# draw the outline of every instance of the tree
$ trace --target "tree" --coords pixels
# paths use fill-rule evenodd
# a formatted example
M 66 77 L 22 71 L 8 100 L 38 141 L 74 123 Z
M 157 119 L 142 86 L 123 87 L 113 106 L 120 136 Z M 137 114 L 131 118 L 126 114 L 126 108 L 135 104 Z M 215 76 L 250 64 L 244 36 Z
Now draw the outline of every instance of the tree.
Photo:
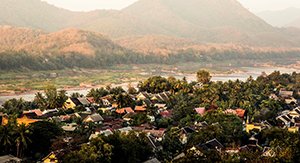
M 128 93 L 131 94 L 137 94 L 137 90 L 130 84 L 128 84 Z
M 13 99 L 6 101 L 3 105 L 3 112 L 9 114 L 9 115 L 14 114 L 19 115 L 26 109 L 30 108 L 30 104 L 27 102 L 25 102 L 22 98 L 20 99 Z
M 10 152 L 10 147 L 12 146 L 13 142 L 13 135 L 11 127 L 8 125 L 4 125 L 6 126 L 0 126 L 0 153 L 7 154 Z
M 97 162 L 106 163 L 110 163 L 112 158 L 112 152 L 113 146 L 105 142 L 99 137 L 94 139 L 90 142 L 90 145 L 86 144 L 85 144 L 81 147 L 79 151 L 74 151 L 68 154 L 63 158 L 63 162 L 70 163 L 79 163 L 77 162 L 84 163 L 88 163 Z
M 124 93 L 122 93 L 115 95 L 116 104 L 117 103 L 119 108 L 128 107 L 134 107 L 135 103 L 135 102 L 129 95 Z
M 51 145 L 53 139 L 54 139 L 62 134 L 62 132 L 60 128 L 55 124 L 50 122 L 44 121 L 39 121 L 41 122 L 37 122 L 30 125 L 29 128 L 32 134 L 29 137 L 32 142 L 29 146 L 29 147 L 31 150 L 31 155 L 36 154 L 45 154 L 49 153 L 49 149 Z
M 197 76 L 197 81 L 202 83 L 205 84 L 209 83 L 212 77 L 211 76 L 209 72 L 204 70 L 199 70 L 197 73 L 196 78 Z
M 101 97 L 103 97 L 109 94 L 109 93 L 106 89 L 102 88 L 96 89 L 92 88 L 87 95 L 87 97 L 92 97 L 95 101 L 95 102 L 99 104 L 100 102 L 101 104 Z
M 27 126 L 24 125 L 26 124 L 22 124 L 17 127 L 16 126 L 15 134 L 16 132 L 15 137 L 16 137 L 15 141 L 17 149 L 16 148 L 17 153 L 17 157 L 23 157 L 24 153 L 24 152 L 27 148 L 29 144 L 30 143 L 31 143 L 30 137 L 29 137 L 31 134 L 31 132 Z
M 152 149 L 149 145 L 148 143 L 148 139 L 145 134 L 141 133 L 138 134 L 138 135 L 134 132 L 129 132 L 128 134 L 124 134 L 120 133 L 117 132 L 107 137 L 103 136 L 102 139 L 107 143 L 111 145 L 112 145 L 112 158 L 111 162 L 128 163 L 137 163 L 146 161 L 152 154 Z
M 159 76 L 154 76 L 149 78 L 145 81 L 138 84 L 139 91 L 143 92 L 144 91 L 151 93 L 160 93 L 164 91 L 169 91 L 171 89 L 171 85 L 167 79 L 163 77 Z
M 68 98 L 66 95 L 66 91 L 62 90 L 58 91 L 57 90 L 54 86 L 47 86 L 44 91 L 45 96 L 41 93 L 38 93 L 36 94 L 34 102 L 40 107 L 38 108 L 45 109 L 51 109 L 60 108 L 62 107 L 64 103 Z

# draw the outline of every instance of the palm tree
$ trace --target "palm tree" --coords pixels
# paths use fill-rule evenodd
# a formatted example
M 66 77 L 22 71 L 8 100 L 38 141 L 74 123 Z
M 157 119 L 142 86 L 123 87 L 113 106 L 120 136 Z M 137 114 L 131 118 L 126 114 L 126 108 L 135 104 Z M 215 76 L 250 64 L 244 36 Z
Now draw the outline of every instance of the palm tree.
M 18 126 L 15 131 L 16 137 L 16 141 L 15 139 L 17 150 L 17 157 L 22 157 L 23 155 L 24 150 L 26 150 L 28 146 L 29 143 L 31 143 L 31 141 L 29 137 L 29 136 L 31 133 L 27 126 L 24 124 L 22 124 Z
M 12 133 L 11 128 L 7 125 L 5 126 L 0 126 L 0 142 L 1 146 L 5 148 L 4 153 L 8 153 L 10 152 L 10 148 L 12 144 Z

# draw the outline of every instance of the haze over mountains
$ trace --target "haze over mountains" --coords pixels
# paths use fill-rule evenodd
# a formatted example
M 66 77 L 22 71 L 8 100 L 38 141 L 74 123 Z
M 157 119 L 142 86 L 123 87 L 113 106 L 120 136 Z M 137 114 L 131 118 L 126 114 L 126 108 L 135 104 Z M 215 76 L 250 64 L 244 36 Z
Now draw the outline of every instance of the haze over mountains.
M 36 56 L 40 55 L 44 56 L 65 54 L 66 55 L 75 54 L 84 56 L 84 65 L 88 65 L 91 61 L 95 64 L 109 62 L 122 63 L 113 55 L 131 58 L 125 63 L 138 62 L 138 56 L 142 54 L 163 56 L 191 54 L 190 60 L 206 54 L 214 54 L 219 53 L 231 55 L 250 53 L 282 53 L 299 51 L 300 41 L 300 29 L 292 28 L 275 28 L 244 8 L 240 3 L 234 0 L 141 0 L 122 10 L 100 10 L 89 12 L 73 12 L 53 6 L 39 0 L 0 0 L 0 25 L 4 25 L 0 29 L 0 52 L 25 52 L 27 59 L 29 54 Z M 65 58 L 58 58 L 61 62 L 66 63 Z M 142 55 L 142 60 L 148 62 L 146 57 Z M 99 62 L 94 62 L 93 57 L 97 57 Z M 161 58 L 151 58 L 156 62 Z M 53 63 L 57 64 L 54 58 Z M 43 60 L 39 57 L 38 61 Z
M 300 27 L 300 9 L 291 7 L 283 10 L 275 11 L 264 11 L 257 14 L 260 17 L 270 24 L 274 26 L 281 27 Z
M 275 28 L 265 22 L 250 12 L 235 0 L 189 0 L 185 1 L 179 0 L 141 0 L 126 8 L 120 11 L 113 11 L 101 10 L 90 12 L 73 12 L 55 7 L 39 0 L 0 0 L 0 24 L 16 26 L 30 27 L 52 32 L 66 28 L 73 27 L 98 32 L 113 38 L 127 37 L 149 35 L 165 35 L 171 37 L 185 38 L 197 41 L 201 43 L 232 43 L 245 44 L 259 46 L 297 46 L 299 39 L 291 38 L 286 35 L 285 31 Z

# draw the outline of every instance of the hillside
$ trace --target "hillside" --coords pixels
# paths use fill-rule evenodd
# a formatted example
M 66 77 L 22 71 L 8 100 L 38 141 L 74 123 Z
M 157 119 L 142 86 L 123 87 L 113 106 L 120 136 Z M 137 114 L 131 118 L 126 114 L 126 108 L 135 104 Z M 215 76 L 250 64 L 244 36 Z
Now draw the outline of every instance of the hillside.
M 298 27 L 300 26 L 300 22 L 298 25 L 296 24 L 297 20 L 300 20 L 300 9 L 296 8 L 287 8 L 287 9 L 276 11 L 265 11 L 258 13 L 257 14 L 257 15 L 268 23 L 274 26 L 279 27 Z
M 113 10 L 101 10 L 90 12 L 73 12 L 55 7 L 39 0 L 0 0 L 0 24 L 26 27 L 30 27 L 47 31 L 55 31 L 67 28 L 76 28 L 98 32 L 115 39 L 136 37 L 153 35 L 157 35 L 181 39 L 181 38 L 195 41 L 203 43 L 216 43 L 225 44 L 229 43 L 249 45 L 253 46 L 292 47 L 299 46 L 299 40 L 286 35 L 286 30 L 278 29 L 271 26 L 258 17 L 251 13 L 235 0 L 188 0 L 184 1 L 180 0 L 141 0 L 124 9 L 119 11 Z
M 69 28 L 57 32 L 49 33 L 43 32 L 39 30 L 34 30 L 26 28 L 17 28 L 9 26 L 4 26 L 0 28 L 0 51 L 25 51 L 31 54 L 58 54 L 77 53 L 83 55 L 87 55 L 94 56 L 97 51 L 104 51 L 111 52 L 115 50 L 123 51 L 123 48 L 113 42 L 102 35 L 98 33 Z

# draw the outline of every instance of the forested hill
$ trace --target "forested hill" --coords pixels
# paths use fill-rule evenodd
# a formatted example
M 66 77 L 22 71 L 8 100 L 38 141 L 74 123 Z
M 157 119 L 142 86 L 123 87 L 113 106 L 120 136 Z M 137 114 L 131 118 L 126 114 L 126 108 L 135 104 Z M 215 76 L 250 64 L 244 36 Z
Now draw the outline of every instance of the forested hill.
M 196 62 L 205 63 L 225 61 L 233 62 L 239 60 L 246 63 L 251 59 L 253 62 L 265 60 L 267 62 L 271 61 L 292 62 L 299 60 L 300 56 L 299 49 L 271 48 L 253 48 L 253 47 L 230 44 L 216 44 L 206 45 L 184 39 L 179 39 L 163 36 L 150 36 L 137 38 L 133 38 L 129 41 L 125 40 L 118 40 L 117 43 L 98 33 L 75 29 L 65 29 L 57 32 L 49 33 L 40 30 L 36 30 L 25 28 L 19 28 L 8 26 L 0 27 L 0 70 L 46 70 L 70 68 L 78 67 L 85 68 L 107 68 L 121 64 L 146 64 L 150 63 L 167 64 L 172 64 L 186 62 Z

